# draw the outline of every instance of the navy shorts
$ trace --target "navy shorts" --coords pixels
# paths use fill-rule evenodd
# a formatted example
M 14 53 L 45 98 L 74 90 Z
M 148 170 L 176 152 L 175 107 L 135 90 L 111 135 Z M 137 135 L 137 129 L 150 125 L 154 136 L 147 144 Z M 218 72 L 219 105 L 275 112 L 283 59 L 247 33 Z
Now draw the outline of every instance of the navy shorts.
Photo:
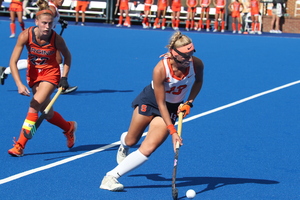
M 157 103 L 155 98 L 154 91 L 152 88 L 151 84 L 147 86 L 146 86 L 140 94 L 134 99 L 132 103 L 132 107 L 135 108 L 137 105 L 139 108 L 139 114 L 146 116 L 161 116 Z M 174 124 L 177 118 L 177 112 L 179 105 L 183 102 L 176 103 L 172 103 L 166 102 L 167 107 L 170 114 L 171 119 L 173 124 Z

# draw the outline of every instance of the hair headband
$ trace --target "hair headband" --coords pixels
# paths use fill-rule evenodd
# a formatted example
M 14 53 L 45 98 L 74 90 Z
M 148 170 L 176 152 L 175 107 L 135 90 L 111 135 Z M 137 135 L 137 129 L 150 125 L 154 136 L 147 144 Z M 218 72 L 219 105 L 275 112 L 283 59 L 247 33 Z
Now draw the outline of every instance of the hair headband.
M 52 11 L 47 9 L 48 10 L 41 10 L 37 12 L 36 16 L 38 16 L 42 14 L 49 14 L 53 16 L 54 16 L 53 12 Z

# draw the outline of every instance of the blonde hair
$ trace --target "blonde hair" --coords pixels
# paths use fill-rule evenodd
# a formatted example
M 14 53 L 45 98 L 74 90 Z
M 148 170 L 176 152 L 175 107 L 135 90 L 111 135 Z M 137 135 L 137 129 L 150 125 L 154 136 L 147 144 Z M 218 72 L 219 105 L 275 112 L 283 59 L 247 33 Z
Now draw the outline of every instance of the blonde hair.
M 39 10 L 36 14 L 36 18 L 38 19 L 41 17 L 39 16 L 45 14 L 50 15 L 53 17 L 54 17 L 54 14 L 50 9 L 48 2 L 45 0 L 39 0 L 37 1 L 37 5 L 39 9 Z
M 172 49 L 181 47 L 189 44 L 192 43 L 191 37 L 190 39 L 188 36 L 184 35 L 179 31 L 176 31 L 171 37 L 169 43 L 169 45 L 167 45 L 167 48 Z
M 39 10 L 49 10 L 50 8 L 48 2 L 45 0 L 38 0 L 36 4 L 38 6 Z

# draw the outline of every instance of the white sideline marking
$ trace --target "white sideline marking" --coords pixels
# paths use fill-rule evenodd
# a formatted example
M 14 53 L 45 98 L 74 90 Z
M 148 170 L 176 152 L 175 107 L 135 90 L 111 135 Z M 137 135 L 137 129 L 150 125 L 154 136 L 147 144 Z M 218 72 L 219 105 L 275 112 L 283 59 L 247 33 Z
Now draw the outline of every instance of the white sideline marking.
M 111 148 L 120 144 L 120 141 L 113 143 L 93 150 L 68 158 L 40 167 L 33 169 L 20 173 L 14 175 L 0 180 L 0 185 L 9 182 L 23 177 L 37 172 L 41 171 L 67 163 L 83 157 L 91 155 L 105 150 Z M 204 116 L 213 113 L 242 103 L 253 99 L 273 92 L 292 86 L 300 83 L 300 80 L 286 84 L 267 91 L 256 94 L 240 100 L 234 102 L 202 113 L 185 119 L 184 118 L 183 122 L 187 122 Z M 143 134 L 144 137 L 147 133 L 147 132 Z

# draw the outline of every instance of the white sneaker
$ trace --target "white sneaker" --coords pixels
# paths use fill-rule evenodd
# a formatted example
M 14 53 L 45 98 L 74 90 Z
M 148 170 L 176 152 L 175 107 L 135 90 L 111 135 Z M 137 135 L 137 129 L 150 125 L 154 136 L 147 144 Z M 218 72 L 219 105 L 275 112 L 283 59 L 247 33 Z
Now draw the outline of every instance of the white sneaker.
M 116 27 L 122 27 L 122 25 L 121 24 L 117 24 Z
M 32 12 L 30 14 L 30 18 L 33 19 L 35 14 Z
M 238 34 L 241 34 L 242 32 L 243 31 L 238 31 Z
M 208 28 L 205 30 L 208 32 L 211 30 Z
M 217 32 L 217 29 L 214 29 L 213 32 Z
M 270 33 L 275 33 L 275 30 L 270 30 Z
M 144 29 L 149 28 L 145 23 L 142 23 L 142 25 Z
M 277 31 L 274 33 L 280 34 L 283 32 L 279 30 L 275 30 Z
M 257 31 L 257 32 L 259 35 L 263 33 L 261 31 Z
M 15 36 L 15 34 L 12 34 L 8 37 L 10 38 L 14 38 Z
M 250 31 L 250 34 L 255 34 L 255 32 L 254 31 Z
M 125 188 L 124 187 L 123 185 L 119 183 L 115 177 L 111 176 L 107 175 L 109 176 L 104 176 L 104 177 L 99 188 L 102 189 L 104 189 L 112 191 L 121 191 Z
M 164 26 L 162 26 L 162 30 L 163 30 L 167 27 Z
M 184 29 L 187 31 L 189 31 L 189 28 Z
M 25 16 L 22 17 L 23 20 L 27 20 L 27 17 Z
M 129 28 L 132 26 L 129 24 L 126 26 Z
M 117 157 L 116 159 L 118 164 L 119 164 L 126 158 L 129 153 L 130 148 L 129 147 L 125 147 L 122 145 L 120 145 L 117 153 Z
M 224 31 L 222 28 L 221 32 L 223 33 Z
M 201 27 L 200 29 L 199 27 L 197 31 L 201 31 Z
M 232 32 L 233 34 L 237 32 L 235 31 Z

